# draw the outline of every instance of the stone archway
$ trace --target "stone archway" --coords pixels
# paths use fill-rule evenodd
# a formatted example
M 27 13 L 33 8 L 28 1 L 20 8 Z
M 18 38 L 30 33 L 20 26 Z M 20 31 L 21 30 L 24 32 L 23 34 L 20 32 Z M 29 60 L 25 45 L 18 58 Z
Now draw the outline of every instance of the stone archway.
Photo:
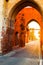
M 24 1 L 19 1 L 17 4 L 13 5 L 13 6 L 9 13 L 8 18 L 10 17 L 11 19 L 14 14 L 14 17 L 15 17 L 20 10 L 27 6 L 31 6 L 35 8 L 42 14 L 42 12 L 39 5 L 34 1 L 30 0 L 31 1 L 27 0 L 22 0 Z M 14 12 L 15 12 L 16 13 L 14 13 Z
M 30 41 L 31 41 L 33 37 L 33 41 L 36 40 L 40 40 L 40 33 L 37 33 L 37 34 L 35 33 L 39 31 L 40 32 L 40 24 L 34 19 L 30 20 L 27 24 L 27 32 L 28 30 L 27 35 L 27 42 L 25 43 L 28 43 L 30 39 Z M 33 30 L 33 34 L 32 32 Z M 39 34 L 39 36 L 37 35 Z M 29 37 L 28 38 L 28 36 L 29 36 Z
M 8 21 L 7 21 L 8 23 L 8 27 L 11 27 L 14 31 L 14 25 L 12 24 L 11 26 L 11 23 L 15 23 L 16 22 L 15 18 L 19 11 L 23 9 L 23 8 L 27 6 L 31 6 L 41 13 L 41 9 L 40 8 L 35 2 L 31 0 L 30 1 L 26 0 L 28 1 L 22 0 L 24 1 L 21 1 L 15 5 L 14 6 L 11 10 L 8 16 Z M 41 19 L 39 23 L 41 27 L 41 34 L 43 33 L 42 27 L 43 28 L 42 24 L 42 20 Z M 43 39 L 42 34 L 41 37 L 41 42 L 43 42 Z M 38 19 L 37 19 L 38 21 L 40 20 Z M 32 19 L 28 20 L 29 21 Z M 13 25 L 13 29 L 12 27 Z M 39 13 L 39 15 L 40 15 L 40 14 Z M 39 18 L 40 18 L 40 17 L 39 16 Z
M 17 27 L 18 29 L 15 30 L 15 31 L 18 30 L 19 31 L 22 32 L 21 36 L 22 38 L 21 38 L 24 43 L 23 47 L 25 45 L 25 32 L 26 32 L 24 28 L 22 31 L 20 31 L 20 29 L 19 28 L 20 28 L 20 24 L 23 24 L 22 26 L 24 26 L 26 28 L 27 24 L 30 22 L 30 20 L 36 20 L 37 22 L 40 25 L 40 29 L 41 31 L 40 31 L 40 47 L 42 46 L 42 42 L 43 42 L 43 40 L 42 40 L 43 38 L 42 38 L 42 28 L 43 28 L 43 25 L 42 25 L 43 24 L 42 22 L 42 17 L 39 11 L 36 9 L 30 6 L 25 7 L 17 14 L 17 16 L 16 16 L 16 22 L 15 22 L 15 25 L 18 23 Z M 24 35 L 24 38 L 22 36 Z M 28 8 L 28 7 L 30 7 Z M 29 22 L 28 21 L 29 21 Z M 24 22 L 24 23 L 23 23 Z M 16 27 L 16 26 L 15 26 Z M 18 26 L 19 26 L 19 27 Z M 21 44 L 21 43 L 20 44 Z
M 33 19 L 34 20 L 35 19 L 40 26 L 41 29 L 41 32 L 40 35 L 41 35 L 43 26 L 42 26 L 42 18 L 41 18 L 41 14 L 35 8 L 32 8 L 30 7 L 29 9 L 31 10 L 28 10 L 28 8 L 26 9 L 25 7 L 24 10 L 23 9 L 18 13 L 16 17 L 16 22 L 15 22 L 15 25 L 18 23 L 18 25 L 17 26 L 19 25 L 20 26 L 20 21 L 21 21 L 21 24 L 23 24 L 25 28 L 27 24 L 30 22 L 30 20 L 32 20 Z M 25 32 L 24 32 L 26 30 L 22 31 L 23 32 L 23 34 L 21 34 L 21 37 L 24 34 L 24 40 L 23 40 L 23 37 L 21 38 L 23 42 L 24 41 L 25 44 Z M 42 40 L 42 37 L 40 36 L 40 41 Z M 20 29 L 19 29 L 20 27 L 17 27 L 19 30 L 18 30 L 19 31 Z M 24 12 L 26 12 L 24 13 Z M 20 20 L 20 19 L 22 19 Z M 23 22 L 25 22 L 23 23 Z M 15 31 L 17 30 L 17 29 Z M 42 45 L 40 44 L 40 45 Z M 29 15 L 30 15 L 30 16 Z M 21 18 L 20 17 L 21 17 Z M 19 21 L 18 21 L 19 20 Z M 29 21 L 29 22 L 28 22 Z M 15 27 L 16 27 L 16 26 Z M 41 43 L 41 42 L 40 42 Z M 24 46 L 24 45 L 23 46 Z
M 15 25 L 16 29 L 15 27 L 16 30 L 14 31 L 18 30 L 16 31 L 20 31 L 20 24 L 24 24 L 23 25 L 25 28 L 30 21 L 31 20 L 36 20 L 40 26 L 42 30 L 42 22 L 41 24 L 42 20 L 40 13 L 34 8 L 30 7 L 28 8 L 24 8 L 17 14 L 16 19 Z M 19 28 L 18 26 L 19 24 Z M 20 21 L 21 21 L 21 22 L 20 23 Z M 29 22 L 28 23 L 28 21 L 29 21 Z M 25 23 L 23 23 L 23 22 L 24 22 Z M 18 24 L 17 25 L 17 23 L 18 23 Z M 17 27 L 16 28 L 16 26 L 17 26 Z M 17 28 L 18 28 L 18 29 L 17 30 Z

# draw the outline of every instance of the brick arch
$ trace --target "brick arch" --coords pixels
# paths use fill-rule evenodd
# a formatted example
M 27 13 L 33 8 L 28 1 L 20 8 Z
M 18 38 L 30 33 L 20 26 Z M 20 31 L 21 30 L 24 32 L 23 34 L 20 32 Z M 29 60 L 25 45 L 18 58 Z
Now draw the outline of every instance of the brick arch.
M 22 17 L 23 17 L 25 21 L 24 22 L 25 27 L 31 20 L 36 20 L 42 29 L 43 27 L 42 23 L 43 25 L 42 20 L 42 16 L 41 15 L 35 8 L 31 7 L 32 8 L 24 8 L 17 14 L 16 19 L 15 26 L 17 23 L 17 26 L 21 26 L 19 25 L 23 22 L 20 22 Z M 24 15 L 24 16 L 21 15 L 25 14 Z M 19 29 L 19 28 L 18 27 L 18 29 Z
M 34 21 L 38 24 L 39 24 L 39 27 L 40 25 L 38 22 L 37 20 L 33 19 L 31 20 L 27 23 L 27 25 L 33 21 Z
M 20 21 L 21 17 L 24 17 L 25 21 L 25 23 L 23 25 L 26 27 L 28 23 L 30 23 L 31 20 L 35 20 L 40 26 L 40 45 L 42 50 L 43 38 L 43 34 L 42 36 L 43 32 L 43 26 L 42 17 L 39 11 L 36 9 L 32 7 L 33 8 L 24 8 L 17 14 L 16 18 L 15 27 L 17 26 L 18 27 L 14 29 L 17 29 L 14 31 L 20 31 L 20 23 L 21 25 L 22 21 Z M 42 51 L 42 53 L 43 53 L 43 52 Z
M 41 32 L 41 27 L 37 20 L 34 19 L 30 20 L 27 24 L 27 26 L 28 32 L 30 29 L 29 30 L 28 25 L 32 23 L 33 22 L 38 23 L 36 25 L 40 26 L 39 27 L 39 28 L 36 27 L 35 29 L 39 29 Z M 32 28 L 31 25 L 30 27 Z M 34 23 L 34 25 L 35 25 L 35 24 Z M 33 28 L 34 28 L 34 27 L 33 26 Z M 41 33 L 40 34 L 41 36 Z M 41 39 L 41 38 L 40 37 L 40 39 Z M 40 40 L 39 39 L 39 41 L 40 41 Z
M 42 12 L 39 5 L 34 1 L 30 0 L 22 0 L 20 1 L 16 4 L 14 4 L 9 13 L 8 18 L 12 18 L 14 13 L 14 19 L 15 17 L 21 9 L 22 9 L 27 6 L 31 6 L 35 8 L 42 14 Z

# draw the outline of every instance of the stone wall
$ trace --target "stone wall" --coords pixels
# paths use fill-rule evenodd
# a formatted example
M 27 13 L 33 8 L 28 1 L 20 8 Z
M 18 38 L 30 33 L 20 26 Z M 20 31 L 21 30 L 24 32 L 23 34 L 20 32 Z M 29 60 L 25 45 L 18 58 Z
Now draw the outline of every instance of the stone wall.
M 2 35 L 2 29 L 4 18 L 3 12 L 3 8 L 4 0 L 0 0 L 0 53 L 2 53 L 2 49 L 1 45 L 2 47 L 1 39 L 3 38 Z

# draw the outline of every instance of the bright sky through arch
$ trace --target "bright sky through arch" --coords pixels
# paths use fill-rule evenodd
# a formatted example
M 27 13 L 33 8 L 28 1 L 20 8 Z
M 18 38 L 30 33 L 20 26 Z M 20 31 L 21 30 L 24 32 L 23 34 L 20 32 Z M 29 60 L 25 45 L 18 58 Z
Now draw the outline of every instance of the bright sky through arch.
M 40 27 L 38 23 L 34 21 L 32 21 L 32 23 L 31 21 L 28 25 L 29 30 L 30 28 L 39 29 L 39 30 L 34 30 L 34 33 L 37 39 L 40 39 L 38 33 L 40 30 Z
M 33 21 L 31 22 L 30 22 L 28 26 L 30 27 L 28 28 L 40 29 L 40 27 L 38 23 L 34 21 Z

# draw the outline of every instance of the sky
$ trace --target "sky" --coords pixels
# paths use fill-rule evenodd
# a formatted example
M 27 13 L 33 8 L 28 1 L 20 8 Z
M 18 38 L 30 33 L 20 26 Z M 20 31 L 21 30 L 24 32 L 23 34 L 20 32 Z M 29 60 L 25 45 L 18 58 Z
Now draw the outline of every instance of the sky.
M 40 27 L 38 23 L 34 21 L 32 21 L 32 22 L 28 24 L 29 30 L 31 28 L 38 29 L 39 29 L 39 30 L 35 30 L 34 33 L 37 39 L 40 39 L 38 33 L 40 30 Z

